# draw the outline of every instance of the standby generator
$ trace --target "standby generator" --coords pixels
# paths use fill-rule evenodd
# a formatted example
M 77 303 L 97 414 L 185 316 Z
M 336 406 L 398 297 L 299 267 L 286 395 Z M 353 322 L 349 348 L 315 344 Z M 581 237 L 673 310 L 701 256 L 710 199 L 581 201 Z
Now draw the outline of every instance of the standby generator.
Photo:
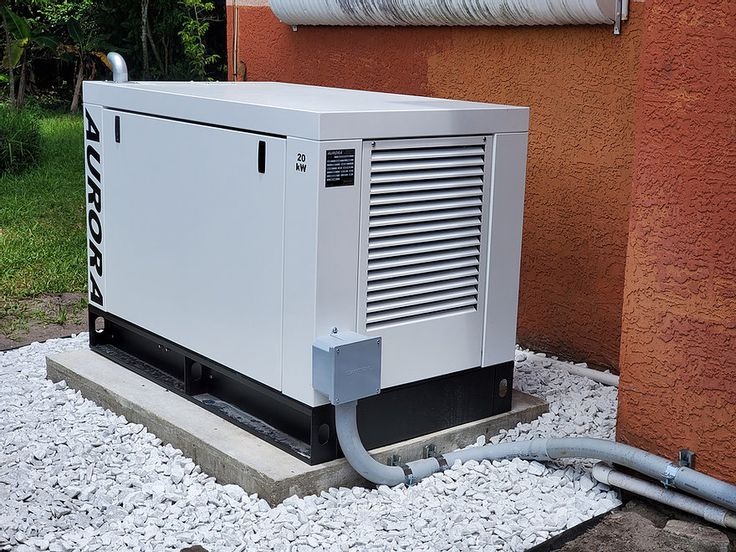
M 88 245 L 90 346 L 95 351 L 222 416 L 313 465 L 339 456 L 332 406 L 351 399 L 357 385 L 373 394 L 359 402 L 358 423 L 362 439 L 369 449 L 509 411 L 511 403 L 528 121 L 527 108 L 281 83 L 88 82 L 84 84 L 84 104 Z

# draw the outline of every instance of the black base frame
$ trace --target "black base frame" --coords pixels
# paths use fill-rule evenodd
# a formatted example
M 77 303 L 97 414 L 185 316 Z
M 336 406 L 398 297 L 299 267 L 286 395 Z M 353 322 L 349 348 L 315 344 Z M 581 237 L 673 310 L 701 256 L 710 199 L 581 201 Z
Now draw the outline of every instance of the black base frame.
M 173 342 L 90 305 L 89 310 L 90 346 L 92 350 L 186 398 L 312 465 L 322 463 L 342 456 L 334 429 L 334 408 L 330 405 L 310 407 L 227 367 Z M 511 410 L 513 360 L 493 366 L 475 368 L 383 390 L 378 395 L 361 400 L 358 405 L 358 424 L 362 440 L 368 449 L 401 441 L 505 412 Z

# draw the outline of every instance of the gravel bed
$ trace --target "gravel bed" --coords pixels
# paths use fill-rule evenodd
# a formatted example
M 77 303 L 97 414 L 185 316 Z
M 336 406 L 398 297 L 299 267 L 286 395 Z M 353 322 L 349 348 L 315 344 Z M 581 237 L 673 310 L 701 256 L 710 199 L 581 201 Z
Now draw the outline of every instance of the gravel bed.
M 412 487 L 332 489 L 317 496 L 291 497 L 275 508 L 234 485 L 220 485 L 178 450 L 164 444 L 141 425 L 133 424 L 85 399 L 62 382 L 54 384 L 45 379 L 45 355 L 87 346 L 86 333 L 73 338 L 53 340 L 0 354 L 0 550 L 31 551 L 127 550 L 132 551 L 176 550 L 199 543 L 212 552 L 239 550 L 340 550 L 486 550 L 521 551 L 583 521 L 620 505 L 617 494 L 589 476 L 590 461 L 567 461 L 546 465 L 522 460 L 459 464 Z M 528 424 L 522 424 L 491 439 L 495 442 L 540 437 L 579 435 L 614 438 L 617 390 L 565 372 L 554 358 L 518 350 L 515 387 L 549 400 L 550 412 Z

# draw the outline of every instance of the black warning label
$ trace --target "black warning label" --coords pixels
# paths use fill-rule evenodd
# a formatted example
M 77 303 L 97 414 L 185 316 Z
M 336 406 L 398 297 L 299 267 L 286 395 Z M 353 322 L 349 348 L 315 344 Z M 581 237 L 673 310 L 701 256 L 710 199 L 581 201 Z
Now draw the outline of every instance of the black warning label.
M 325 187 L 351 186 L 355 184 L 355 149 L 342 149 L 338 150 L 328 150 L 326 153 L 326 166 Z

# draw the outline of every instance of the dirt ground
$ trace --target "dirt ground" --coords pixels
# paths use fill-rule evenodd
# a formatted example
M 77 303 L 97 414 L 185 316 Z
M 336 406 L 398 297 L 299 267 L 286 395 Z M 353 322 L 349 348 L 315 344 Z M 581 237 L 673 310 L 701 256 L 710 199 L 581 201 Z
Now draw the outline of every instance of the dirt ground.
M 28 299 L 5 301 L 0 300 L 0 350 L 10 349 L 37 341 L 44 341 L 51 338 L 67 336 L 87 330 L 86 299 L 86 294 L 80 293 L 62 293 L 64 294 L 46 295 Z
M 664 506 L 636 498 L 631 498 L 622 508 L 601 516 L 600 520 L 581 534 L 575 528 L 544 544 L 533 548 L 531 552 L 669 552 L 731 552 L 736 550 L 736 534 L 721 527 L 717 527 L 698 518 Z

